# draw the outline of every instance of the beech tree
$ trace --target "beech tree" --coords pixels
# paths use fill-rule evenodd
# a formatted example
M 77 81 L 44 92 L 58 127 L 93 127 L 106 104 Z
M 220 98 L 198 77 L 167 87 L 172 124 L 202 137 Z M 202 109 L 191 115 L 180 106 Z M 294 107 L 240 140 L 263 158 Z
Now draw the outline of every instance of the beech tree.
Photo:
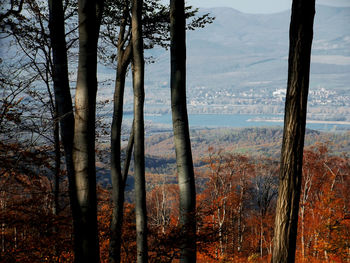
M 53 70 L 52 71 L 53 86 L 55 95 L 55 102 L 57 114 L 57 118 L 56 122 L 59 123 L 61 136 L 61 139 L 64 149 L 65 160 L 69 183 L 69 187 L 70 205 L 72 214 L 73 224 L 74 249 L 78 258 L 81 257 L 77 255 L 82 252 L 80 238 L 82 235 L 79 230 L 81 230 L 80 225 L 81 220 L 80 215 L 78 212 L 77 193 L 74 168 L 73 163 L 73 149 L 74 127 L 74 118 L 71 93 L 70 94 L 70 89 L 68 73 L 67 44 L 66 40 L 64 14 L 63 4 L 61 0 L 54 1 L 50 0 L 48 1 L 49 11 L 49 26 L 53 60 L 52 63 Z
M 121 151 L 121 140 L 125 83 L 126 76 L 131 62 L 133 58 L 133 51 L 131 37 L 132 26 L 131 19 L 131 1 L 121 0 L 117 1 L 107 1 L 102 22 L 101 39 L 105 45 L 99 54 L 105 64 L 110 65 L 116 61 L 116 76 L 114 96 L 114 106 L 111 133 L 111 175 L 113 190 L 113 198 L 114 206 L 111 225 L 110 262 L 120 262 L 120 257 L 121 237 L 123 217 L 124 192 L 130 159 L 126 158 L 122 168 Z M 169 46 L 169 10 L 168 6 L 161 4 L 159 0 L 148 0 L 143 2 L 142 15 L 142 25 L 143 47 L 146 49 L 150 49 L 157 45 L 166 48 Z M 186 7 L 186 17 L 191 19 L 186 27 L 191 30 L 203 27 L 205 24 L 213 22 L 213 18 L 206 14 L 196 17 L 197 9 L 192 10 L 192 7 Z M 131 156 L 133 144 L 133 136 L 131 134 L 126 152 L 126 156 Z
M 137 250 L 137 262 L 148 262 L 147 231 L 146 197 L 145 180 L 144 133 L 144 118 L 143 114 L 144 100 L 144 64 L 143 49 L 142 26 L 142 8 L 143 0 L 132 0 L 132 38 L 133 60 L 133 79 L 134 101 L 134 147 L 135 193 L 136 234 Z
M 183 0 L 170 0 L 170 22 L 171 44 L 171 101 L 172 117 L 177 168 L 180 198 L 180 223 L 182 227 L 183 241 L 181 248 L 180 262 L 196 262 L 196 221 L 195 217 L 196 201 L 195 183 L 192 156 L 189 130 L 186 100 L 186 50 L 185 5 Z
M 301 187 L 302 166 L 304 142 L 309 84 L 310 64 L 311 50 L 313 35 L 313 26 L 315 10 L 315 0 L 306 1 L 300 0 L 293 0 L 290 28 L 290 40 L 288 70 L 288 80 L 285 107 L 284 127 L 281 157 L 280 179 L 276 212 L 273 256 L 271 262 L 294 262 L 295 256 L 297 229 L 299 204 Z
M 130 40 L 126 46 L 126 43 L 129 39 L 130 35 L 126 33 L 130 13 L 129 4 L 125 1 L 122 7 L 122 18 L 118 20 L 119 17 L 112 16 L 113 13 L 104 17 L 103 21 L 107 26 L 107 30 L 110 25 L 108 18 L 114 18 L 114 23 L 120 21 L 120 29 L 116 45 L 117 51 L 117 60 L 116 77 L 114 97 L 113 113 L 111 131 L 111 178 L 113 191 L 112 192 L 112 198 L 114 204 L 111 225 L 110 249 L 109 262 L 120 262 L 121 252 L 121 240 L 123 219 L 124 195 L 125 184 L 128 171 L 128 163 L 124 161 L 124 170 L 122 173 L 121 158 L 121 139 L 124 95 L 126 74 L 132 57 L 132 48 Z M 133 147 L 133 136 L 129 139 L 127 155 L 130 161 L 131 154 Z M 107 37 L 114 39 L 115 35 L 112 33 L 106 35 L 102 34 L 102 38 Z M 109 8 L 106 8 L 105 13 L 109 12 Z M 131 128 L 132 132 L 134 132 L 134 127 Z
M 74 238 L 79 238 L 79 247 L 75 257 L 75 262 L 99 262 L 99 248 L 97 224 L 96 176 L 95 157 L 95 119 L 96 103 L 97 81 L 97 46 L 100 22 L 103 6 L 103 0 L 88 1 L 86 0 L 79 0 L 78 4 L 79 22 L 79 58 L 77 84 L 75 99 L 75 119 L 73 149 L 73 159 L 75 174 L 78 204 L 78 212 L 82 218 L 79 224 L 79 232 L 81 235 Z

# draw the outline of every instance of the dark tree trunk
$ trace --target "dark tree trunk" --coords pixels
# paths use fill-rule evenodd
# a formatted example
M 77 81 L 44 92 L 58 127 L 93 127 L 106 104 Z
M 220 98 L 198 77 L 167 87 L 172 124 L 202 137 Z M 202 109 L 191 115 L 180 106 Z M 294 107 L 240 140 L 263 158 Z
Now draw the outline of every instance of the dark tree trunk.
M 191 147 L 186 102 L 186 38 L 184 0 L 170 0 L 170 12 L 171 52 L 171 100 L 172 116 L 177 167 L 180 195 L 180 221 L 182 229 L 183 239 L 181 250 L 181 262 L 196 262 L 196 230 L 195 209 L 196 205 L 195 186 Z
M 274 246 L 272 262 L 294 262 L 295 256 L 298 214 L 300 195 L 304 140 L 306 120 L 308 91 L 309 87 L 310 62 L 313 34 L 313 25 L 315 10 L 315 0 L 306 1 L 300 0 L 293 0 L 290 28 L 290 38 L 288 82 L 285 108 L 284 129 L 281 156 L 281 164 L 279 190 L 276 212 L 274 239 Z
M 78 4 L 79 22 L 79 58 L 77 86 L 75 100 L 75 120 L 73 157 L 76 180 L 77 194 L 79 214 L 81 214 L 81 221 L 79 226 L 80 232 L 80 253 L 74 257 L 76 262 L 99 262 L 99 248 L 97 222 L 96 172 L 95 161 L 95 115 L 96 109 L 97 75 L 97 44 L 99 28 L 103 2 L 98 0 L 93 1 L 79 0 Z
M 69 84 L 68 71 L 67 54 L 64 24 L 64 14 L 62 2 L 61 0 L 53 1 L 54 0 L 49 0 L 49 24 L 51 43 L 53 55 L 53 76 L 55 99 L 56 108 L 60 129 L 62 143 L 64 148 L 66 167 L 68 175 L 70 202 L 73 220 L 74 250 L 75 254 L 81 254 L 80 243 L 80 227 L 79 229 L 81 219 L 78 208 L 75 175 L 73 163 L 73 154 L 74 120 L 72 101 Z
M 132 36 L 133 58 L 133 79 L 134 101 L 134 153 L 135 199 L 136 227 L 137 257 L 137 262 L 148 262 L 147 231 L 146 197 L 145 185 L 145 172 L 144 139 L 144 118 L 143 114 L 144 100 L 144 63 L 143 50 L 142 27 L 142 23 L 141 19 L 143 0 L 132 0 Z

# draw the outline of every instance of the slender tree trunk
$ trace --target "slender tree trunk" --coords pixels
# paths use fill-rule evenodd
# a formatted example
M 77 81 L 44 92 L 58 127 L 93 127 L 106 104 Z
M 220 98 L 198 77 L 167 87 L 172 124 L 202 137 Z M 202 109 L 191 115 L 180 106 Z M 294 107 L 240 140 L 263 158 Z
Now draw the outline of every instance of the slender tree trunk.
M 261 215 L 260 222 L 260 256 L 262 259 L 263 255 L 263 215 Z
M 3 218 L 1 218 L 1 234 L 2 238 L 1 243 L 1 252 L 4 253 L 5 253 L 5 237 L 6 225 Z M 5 211 L 6 207 L 5 195 L 5 191 L 0 191 L 0 209 L 2 210 L 1 213 L 5 213 L 2 211 Z
M 55 100 L 60 129 L 62 143 L 64 148 L 66 168 L 68 174 L 70 203 L 72 214 L 73 222 L 74 252 L 76 256 L 81 254 L 80 228 L 81 216 L 78 207 L 75 174 L 73 162 L 73 148 L 74 126 L 74 119 L 71 94 L 69 85 L 68 70 L 67 54 L 64 24 L 64 14 L 62 2 L 61 0 L 49 0 L 49 24 L 51 43 L 53 55 L 53 76 Z
M 279 193 L 277 202 L 276 213 L 274 239 L 274 246 L 272 262 L 294 262 L 295 256 L 298 214 L 301 185 L 302 165 L 306 118 L 309 83 L 310 62 L 313 33 L 313 25 L 315 10 L 315 0 L 306 1 L 300 0 L 293 0 L 290 28 L 290 39 L 288 81 L 285 110 L 283 142 L 282 143 Z
M 219 239 L 220 255 L 222 258 L 223 254 L 223 238 L 222 231 L 223 233 L 222 228 L 222 224 L 219 224 Z
M 79 0 L 78 4 L 79 22 L 79 58 L 77 86 L 75 100 L 75 117 L 73 157 L 76 180 L 77 194 L 79 209 L 81 215 L 80 230 L 81 253 L 75 257 L 75 262 L 99 262 L 99 248 L 97 224 L 97 208 L 96 185 L 95 148 L 95 115 L 96 109 L 97 75 L 97 43 L 99 27 L 99 19 L 102 10 L 98 8 L 100 2 L 97 0 L 93 1 Z
M 304 228 L 305 226 L 304 222 L 305 218 L 304 219 L 305 213 L 304 214 L 305 210 L 305 204 L 303 204 L 301 208 L 301 250 L 302 258 L 302 262 L 304 262 L 305 258 L 305 238 L 304 234 L 305 234 Z
M 54 131 L 54 135 L 55 161 L 55 172 L 54 193 L 54 215 L 58 215 L 60 211 L 59 202 L 60 187 L 61 161 L 60 138 L 59 140 L 59 124 L 57 118 L 55 118 L 54 123 L 54 128 L 53 126 Z
M 121 241 L 123 218 L 124 195 L 126 175 L 127 176 L 128 169 L 122 173 L 121 162 L 121 130 L 123 114 L 123 100 L 124 94 L 126 73 L 131 57 L 131 48 L 130 45 L 125 53 L 124 50 L 118 49 L 118 62 L 114 98 L 114 108 L 111 135 L 111 172 L 112 186 L 113 190 L 112 195 L 114 205 L 111 224 L 110 256 L 109 261 L 111 262 L 120 262 Z M 133 130 L 128 142 L 133 141 Z M 124 162 L 124 168 L 130 166 Z M 132 151 L 132 147 L 126 152 L 128 153 Z
M 60 147 L 59 128 L 59 123 L 57 119 L 57 111 L 55 110 L 56 114 L 55 114 L 53 131 L 54 129 L 54 140 L 55 162 L 55 167 L 54 188 L 54 196 L 53 215 L 58 216 L 60 212 L 60 204 L 59 200 L 60 192 L 60 187 L 61 165 L 61 151 Z M 59 230 L 58 225 L 53 223 L 52 231 L 55 235 L 57 234 Z M 54 244 L 55 256 L 59 256 L 59 249 L 56 244 L 55 246 Z
M 183 240 L 181 248 L 181 255 L 180 262 L 196 262 L 196 224 L 195 213 L 196 203 L 195 184 L 191 148 L 186 101 L 186 38 L 184 0 L 170 0 L 170 21 L 171 43 L 171 100 L 172 116 L 177 167 L 180 195 L 180 223 L 182 227 Z
M 147 230 L 146 196 L 145 186 L 145 167 L 144 144 L 144 118 L 143 114 L 144 100 L 144 63 L 143 50 L 142 27 L 142 20 L 141 22 L 143 0 L 132 0 L 132 36 L 133 58 L 133 79 L 134 101 L 134 159 L 135 193 L 136 232 L 137 252 L 137 262 L 148 262 Z
M 128 144 L 126 150 L 126 156 L 124 161 L 123 174 L 122 172 L 123 178 L 122 176 L 123 183 L 122 181 L 124 188 L 125 188 L 127 177 L 131 160 L 134 143 L 134 121 L 133 123 L 130 134 Z
M 110 253 L 109 258 L 109 263 L 119 263 L 120 261 L 122 228 L 123 221 L 124 195 L 126 177 L 128 172 L 129 165 L 126 161 L 124 164 L 124 173 L 122 173 L 121 162 L 121 130 L 123 115 L 123 105 L 126 75 L 128 67 L 131 61 L 132 48 L 131 43 L 124 49 L 125 37 L 125 30 L 127 22 L 127 17 L 130 9 L 126 8 L 123 12 L 123 16 L 118 37 L 116 81 L 114 96 L 114 108 L 111 133 L 111 175 L 113 192 L 112 193 L 112 197 L 114 206 L 113 211 L 111 225 Z M 129 144 L 133 145 L 133 130 L 129 139 Z M 131 155 L 132 149 L 132 145 L 130 149 L 128 146 L 127 152 L 127 156 Z
M 2 253 L 5 253 L 5 225 L 6 227 L 5 223 L 3 223 L 1 224 L 2 228 L 2 247 L 1 249 Z
M 243 237 L 243 215 L 244 209 L 243 204 L 245 192 L 245 182 L 241 177 L 240 182 L 240 194 L 238 211 L 238 215 L 237 232 L 238 237 L 237 244 L 237 252 L 240 253 L 242 249 Z M 242 175 L 245 176 L 245 174 Z

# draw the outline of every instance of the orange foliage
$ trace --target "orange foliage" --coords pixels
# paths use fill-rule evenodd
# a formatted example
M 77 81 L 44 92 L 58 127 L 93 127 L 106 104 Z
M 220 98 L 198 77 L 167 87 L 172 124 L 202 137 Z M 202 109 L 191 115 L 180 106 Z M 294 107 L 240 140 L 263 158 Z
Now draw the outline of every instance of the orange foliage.
M 331 156 L 324 145 L 320 145 L 305 152 L 304 163 L 304 178 L 301 202 L 301 208 L 305 207 L 304 216 L 299 217 L 299 238 L 298 247 L 301 251 L 300 257 L 309 260 L 339 262 L 344 262 L 350 258 L 349 252 L 350 236 L 349 198 L 350 174 L 350 161 L 348 157 Z
M 197 262 L 268 262 L 271 256 L 276 192 L 278 180 L 278 162 L 266 159 L 254 159 L 241 155 L 231 155 L 211 152 L 207 161 L 207 169 L 199 176 L 206 182 L 197 195 Z M 62 183 L 60 201 L 62 210 L 55 216 L 52 183 L 44 174 L 24 174 L 14 170 L 2 170 L 1 177 L 0 200 L 1 238 L 0 243 L 2 252 L 0 258 L 0 262 L 73 262 L 71 217 L 69 207 L 66 182 Z M 349 258 L 350 230 L 349 190 L 350 161 L 347 156 L 332 156 L 323 144 L 305 151 L 299 217 L 296 262 L 320 263 L 325 262 L 347 262 Z M 159 180 L 153 182 L 147 194 L 147 207 L 149 219 L 149 262 L 179 262 L 179 248 L 184 238 L 179 230 L 178 193 L 178 186 Z M 112 207 L 110 191 L 99 186 L 97 190 L 98 198 L 98 221 L 101 262 L 108 262 L 110 226 Z M 122 262 L 135 262 L 136 250 L 135 214 L 133 204 L 125 203 L 121 256 Z
M 50 182 L 47 177 L 39 175 L 31 178 L 23 174 L 9 173 L 1 176 L 0 203 L 1 233 L 1 251 L 0 262 L 72 262 L 71 225 L 71 221 L 68 208 L 63 206 L 67 199 L 65 196 L 61 196 L 61 207 L 64 209 L 55 215 L 53 196 Z

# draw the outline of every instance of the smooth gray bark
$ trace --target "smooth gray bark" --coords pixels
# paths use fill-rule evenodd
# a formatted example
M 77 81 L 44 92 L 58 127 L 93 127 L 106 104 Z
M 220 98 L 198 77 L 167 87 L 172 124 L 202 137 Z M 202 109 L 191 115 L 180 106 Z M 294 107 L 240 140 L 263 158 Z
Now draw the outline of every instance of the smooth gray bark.
M 306 1 L 300 0 L 293 0 L 290 28 L 290 38 L 289 59 L 287 93 L 285 106 L 284 129 L 281 156 L 281 164 L 279 190 L 276 211 L 273 254 L 271 262 L 295 262 L 295 256 L 298 216 L 301 185 L 302 165 L 306 118 L 309 81 L 311 49 L 313 36 L 313 25 L 315 10 L 315 0 Z
M 170 0 L 170 21 L 171 43 L 171 100 L 172 116 L 177 167 L 180 196 L 180 222 L 182 229 L 183 240 L 182 241 L 180 262 L 196 262 L 196 223 L 195 216 L 196 200 L 194 174 L 188 121 L 186 101 L 186 48 L 185 9 L 185 5 L 183 0 Z
M 144 118 L 143 114 L 144 100 L 144 61 L 143 50 L 142 27 L 142 23 L 141 19 L 142 15 L 142 10 L 143 0 L 132 0 L 132 36 L 133 58 L 133 79 L 134 101 L 134 165 L 135 187 L 135 203 L 136 225 L 137 260 L 139 263 L 148 261 L 147 230 L 146 194 L 145 187 L 145 167 L 144 144 Z
M 93 1 L 83 0 L 78 0 L 79 26 L 79 57 L 77 86 L 75 100 L 75 116 L 73 157 L 79 210 L 81 217 L 80 227 L 81 254 L 75 256 L 75 262 L 99 262 L 99 248 L 97 224 L 97 208 L 96 185 L 95 148 L 95 121 L 96 103 L 97 81 L 97 43 L 101 13 L 103 2 L 98 0 Z

